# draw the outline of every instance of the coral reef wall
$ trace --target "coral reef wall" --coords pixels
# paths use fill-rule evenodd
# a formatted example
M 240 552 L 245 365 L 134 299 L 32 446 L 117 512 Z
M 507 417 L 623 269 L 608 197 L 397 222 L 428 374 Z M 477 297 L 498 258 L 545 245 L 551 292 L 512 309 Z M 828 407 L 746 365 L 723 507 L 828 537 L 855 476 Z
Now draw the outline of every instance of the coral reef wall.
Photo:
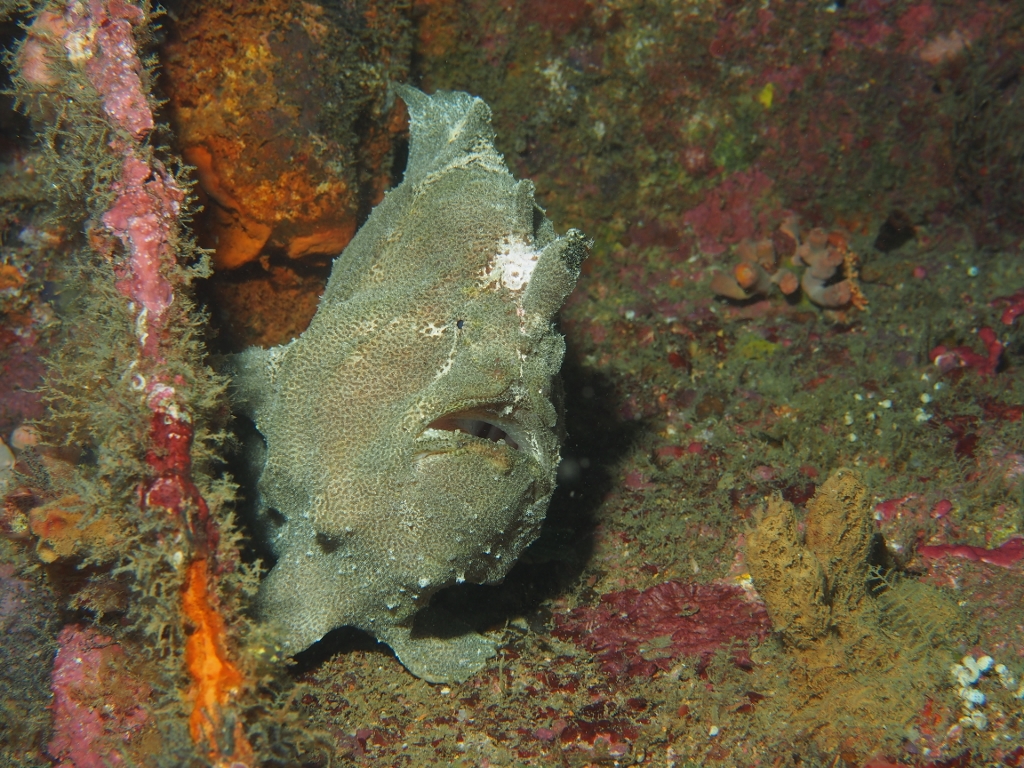
M 1024 13 L 1019 3 L 922 0 L 758 3 L 741 0 L 516 0 L 172 1 L 165 10 L 125 0 L 0 1 L 10 82 L 0 126 L 0 475 L 5 494 L 0 519 L 0 763 L 16 765 L 660 765 L 911 767 L 1024 766 L 1024 371 L 1022 234 Z M 433 597 L 438 609 L 493 641 L 499 654 L 466 683 L 433 686 L 409 676 L 387 649 L 342 628 L 289 664 L 251 617 L 252 598 L 266 565 L 245 516 L 254 488 L 231 464 L 236 429 L 209 354 L 285 343 L 306 328 L 335 257 L 405 166 L 406 118 L 388 83 L 470 91 L 493 107 L 497 147 L 517 178 L 529 178 L 557 231 L 577 226 L 596 242 L 562 314 L 567 442 L 545 528 L 501 585 L 455 587 Z

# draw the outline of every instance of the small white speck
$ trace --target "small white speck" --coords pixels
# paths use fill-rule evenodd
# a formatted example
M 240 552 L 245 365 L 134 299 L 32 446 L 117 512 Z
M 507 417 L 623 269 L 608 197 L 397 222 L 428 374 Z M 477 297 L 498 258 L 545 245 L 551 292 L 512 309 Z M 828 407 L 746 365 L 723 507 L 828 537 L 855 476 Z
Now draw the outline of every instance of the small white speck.
M 886 409 L 890 409 L 892 406 L 892 399 L 886 399 L 879 402 L 879 407 Z
M 967 276 L 972 278 L 977 277 L 980 272 L 979 268 L 976 266 L 972 266 L 967 268 L 966 272 Z
M 1003 664 L 998 664 L 994 668 L 1001 682 L 1006 689 L 1012 689 L 1017 683 L 1016 679 L 1006 666 Z
M 958 694 L 963 701 L 973 706 L 983 706 L 986 702 L 986 697 L 984 693 L 974 688 L 960 688 Z
M 719 734 L 720 730 L 718 726 L 711 726 L 709 729 L 709 737 L 712 738 L 716 737 Z
M 919 399 L 923 404 L 927 404 L 931 402 L 932 398 L 928 393 L 921 393 Z
M 440 336 L 443 334 L 447 327 L 446 325 L 436 325 L 432 322 L 428 322 L 427 325 L 419 330 L 421 334 L 432 337 Z
M 857 434 L 853 433 L 850 433 L 847 438 L 850 443 L 855 442 L 859 439 L 858 438 Z

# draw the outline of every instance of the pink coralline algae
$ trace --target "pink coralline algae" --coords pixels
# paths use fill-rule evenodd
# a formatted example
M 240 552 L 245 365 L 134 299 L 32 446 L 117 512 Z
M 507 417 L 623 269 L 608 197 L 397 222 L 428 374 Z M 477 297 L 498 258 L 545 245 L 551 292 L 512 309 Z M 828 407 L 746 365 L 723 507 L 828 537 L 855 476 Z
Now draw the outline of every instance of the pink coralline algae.
M 699 656 L 699 666 L 705 666 L 717 649 L 733 641 L 763 640 L 772 628 L 764 606 L 749 599 L 741 588 L 724 584 L 699 584 L 668 581 L 645 590 L 629 589 L 602 596 L 599 605 L 578 607 L 565 616 L 559 616 L 554 634 L 561 639 L 574 641 L 596 655 L 604 672 L 618 676 L 650 676 L 658 670 L 669 670 L 681 656 Z M 742 667 L 749 666 L 750 660 L 740 651 L 734 655 L 735 664 Z
M 111 122 L 128 133 L 136 141 L 142 140 L 154 127 L 154 121 L 142 80 L 142 65 L 136 50 L 133 28 L 145 22 L 143 10 L 123 0 L 91 0 L 86 2 L 68 3 L 63 16 L 51 10 L 41 12 L 29 29 L 28 40 L 19 57 L 20 71 L 28 82 L 46 87 L 52 86 L 57 82 L 49 63 L 53 52 L 50 46 L 61 45 L 71 63 L 80 66 L 101 97 L 104 111 Z
M 126 158 L 120 180 L 113 185 L 118 196 L 113 207 L 103 215 L 102 220 L 108 231 L 120 240 L 131 257 L 127 264 L 120 265 L 118 287 L 120 291 L 138 303 L 145 314 L 144 328 L 159 328 L 163 317 L 173 298 L 173 288 L 162 272 L 163 262 L 174 258 L 169 251 L 169 243 L 176 225 L 184 195 L 171 176 L 154 160 L 153 167 L 130 152 Z M 139 340 L 145 349 L 153 352 L 158 339 L 144 330 L 145 338 Z
M 724 252 L 727 246 L 755 236 L 756 230 L 763 229 L 768 216 L 767 211 L 759 214 L 755 211 L 755 203 L 771 189 L 773 182 L 765 173 L 756 168 L 734 174 L 708 193 L 702 203 L 684 214 L 683 221 L 691 226 L 699 239 L 701 250 L 707 254 L 714 255 Z
M 994 375 L 997 371 L 1004 347 L 993 330 L 987 326 L 979 329 L 977 334 L 985 346 L 985 353 L 978 353 L 966 345 L 948 348 L 944 345 L 937 346 L 930 351 L 929 358 L 943 374 L 959 369 L 972 368 L 976 370 L 985 378 Z
M 995 299 L 991 303 L 991 305 L 1006 304 L 1006 308 L 1001 316 L 1001 322 L 1006 325 L 1013 325 L 1017 317 L 1024 314 L 1024 289 L 1017 291 L 1013 294 Z
M 91 82 L 103 98 L 103 107 L 111 121 L 125 130 L 136 140 L 144 138 L 154 127 L 153 116 L 147 101 L 141 78 L 142 67 L 136 51 L 133 27 L 144 23 L 144 14 L 141 9 L 123 0 L 92 0 L 88 4 L 70 3 L 66 19 L 70 30 L 66 44 L 73 61 L 76 53 L 71 46 L 77 41 L 83 45 L 81 55 L 87 56 L 84 68 Z
M 94 630 L 77 626 L 63 628 L 58 638 L 59 648 L 52 671 L 54 735 L 47 748 L 52 758 L 59 761 L 60 768 L 105 768 L 124 764 L 122 752 L 147 724 L 149 717 L 144 707 L 151 694 L 149 686 L 133 678 L 126 668 L 124 651 L 117 643 Z
M 139 305 L 140 344 L 148 354 L 156 354 L 165 313 L 173 298 L 173 287 L 165 275 L 166 263 L 173 263 L 174 257 L 171 246 L 177 227 L 184 193 L 159 162 L 150 158 L 139 144 L 153 128 L 154 120 L 140 76 L 142 67 L 134 42 L 133 27 L 145 21 L 140 9 L 121 0 L 91 0 L 85 13 L 69 12 L 67 40 L 91 39 L 82 55 L 86 57 L 85 72 L 103 100 L 104 110 L 113 125 L 129 133 L 132 141 L 116 138 L 111 142 L 111 149 L 124 157 L 121 179 L 113 185 L 117 196 L 114 206 L 101 218 L 108 231 L 120 240 L 129 259 L 119 267 L 118 289 Z
M 988 548 L 966 545 L 930 545 L 918 547 L 917 554 L 926 560 L 942 559 L 948 557 L 956 557 L 978 562 L 982 562 L 1007 568 L 1020 561 L 1024 558 L 1024 538 L 1015 538 L 1006 541 L 998 547 Z
M 119 239 L 128 258 L 117 264 L 118 288 L 137 305 L 140 343 L 148 357 L 158 357 L 159 332 L 163 330 L 166 310 L 172 302 L 174 289 L 165 272 L 174 261 L 173 247 L 185 192 L 143 143 L 156 125 L 142 77 L 143 67 L 135 43 L 134 28 L 147 23 L 142 9 L 123 0 L 93 0 L 69 4 L 63 16 L 47 10 L 39 15 L 29 30 L 29 39 L 19 58 L 22 75 L 31 83 L 49 89 L 55 82 L 49 62 L 59 44 L 71 64 L 79 67 L 102 100 L 103 110 L 115 135 L 109 143 L 111 153 L 124 159 L 121 177 L 114 185 L 115 203 L 101 218 L 107 234 Z

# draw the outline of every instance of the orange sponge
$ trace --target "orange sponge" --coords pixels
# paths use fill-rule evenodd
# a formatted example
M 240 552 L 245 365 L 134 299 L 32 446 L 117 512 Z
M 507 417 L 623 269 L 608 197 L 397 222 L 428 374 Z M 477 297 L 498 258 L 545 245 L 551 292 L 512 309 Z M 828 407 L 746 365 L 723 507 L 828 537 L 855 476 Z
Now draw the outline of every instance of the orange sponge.
M 194 707 L 189 720 L 191 738 L 196 744 L 207 743 L 212 762 L 216 765 L 254 765 L 253 750 L 242 732 L 240 723 L 235 723 L 230 739 L 217 739 L 223 724 L 222 710 L 237 694 L 243 682 L 243 675 L 228 657 L 225 646 L 225 626 L 223 618 L 211 607 L 208 586 L 207 559 L 197 559 L 188 566 L 183 601 L 183 612 L 195 629 L 186 642 L 186 664 L 192 683 L 189 695 Z M 220 745 L 222 740 L 231 745 L 231 755 L 223 755 Z

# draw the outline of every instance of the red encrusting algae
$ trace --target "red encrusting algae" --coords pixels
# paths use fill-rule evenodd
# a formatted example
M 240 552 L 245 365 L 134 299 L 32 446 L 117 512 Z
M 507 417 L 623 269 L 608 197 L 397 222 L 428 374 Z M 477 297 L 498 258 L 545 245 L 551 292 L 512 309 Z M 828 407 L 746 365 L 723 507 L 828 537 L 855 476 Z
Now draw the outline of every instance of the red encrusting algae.
M 718 583 L 702 584 L 668 581 L 645 590 L 629 589 L 603 595 L 598 606 L 580 606 L 564 616 L 556 616 L 557 626 L 554 633 L 559 638 L 576 642 L 598 656 L 603 671 L 616 676 L 650 676 L 658 670 L 669 670 L 680 656 L 699 656 L 701 668 L 707 665 L 715 651 L 731 641 L 762 640 L 768 636 L 771 626 L 764 605 L 749 600 L 741 587 Z M 751 663 L 746 655 L 738 651 L 734 656 L 734 663 L 745 668 Z
M 176 515 L 178 520 L 185 525 L 197 557 L 205 558 L 215 551 L 219 538 L 219 532 L 209 513 L 208 505 L 191 478 L 191 449 L 193 437 L 193 427 L 187 415 L 176 407 L 174 389 L 165 387 L 150 395 L 149 404 L 152 411 L 149 434 L 152 448 L 146 453 L 146 462 L 156 474 L 148 483 L 143 492 L 142 503 L 146 509 L 161 509 L 168 513 Z
M 1017 317 L 1024 314 L 1024 289 L 1017 291 L 1010 295 L 995 298 L 990 303 L 991 307 L 1005 303 L 1006 307 L 1000 318 L 1002 323 L 1006 325 L 1013 325 Z
M 979 329 L 977 334 L 985 346 L 985 353 L 979 353 L 965 345 L 949 348 L 944 345 L 938 345 L 929 352 L 929 359 L 944 374 L 956 370 L 966 368 L 972 368 L 978 371 L 985 378 L 992 376 L 997 372 L 1004 349 L 995 332 L 990 327 L 986 326 Z
M 1024 538 L 1019 538 L 1008 539 L 998 547 L 990 548 L 960 544 L 926 545 L 917 548 L 917 554 L 927 560 L 933 560 L 954 557 L 991 564 L 1006 568 L 1010 567 L 1024 558 Z
M 59 762 L 61 768 L 105 768 L 126 764 L 122 754 L 146 726 L 150 719 L 146 707 L 152 692 L 147 684 L 135 678 L 128 669 L 126 656 L 122 647 L 112 639 L 90 628 L 70 624 L 59 633 L 58 640 L 59 647 L 53 666 L 51 681 L 54 734 L 47 747 L 50 756 Z M 98 701 L 104 702 L 102 707 L 95 706 Z

